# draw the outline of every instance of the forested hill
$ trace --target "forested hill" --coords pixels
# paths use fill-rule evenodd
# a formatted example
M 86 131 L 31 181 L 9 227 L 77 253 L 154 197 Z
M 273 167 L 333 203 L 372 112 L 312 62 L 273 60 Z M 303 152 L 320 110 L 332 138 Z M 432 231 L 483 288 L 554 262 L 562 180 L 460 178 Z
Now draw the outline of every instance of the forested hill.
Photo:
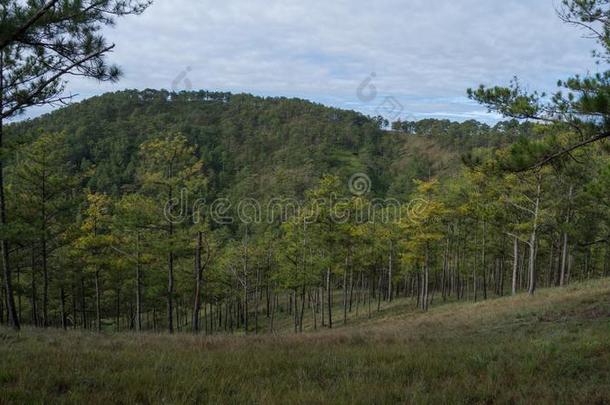
M 323 174 L 332 173 L 346 179 L 354 173 L 366 172 L 372 179 L 373 192 L 379 195 L 406 196 L 411 191 L 413 178 L 448 173 L 460 162 L 460 155 L 480 146 L 500 146 L 515 140 L 519 135 L 530 131 L 529 125 L 507 122 L 491 127 L 472 120 L 461 124 L 438 120 L 393 123 L 391 131 L 384 130 L 386 123 L 380 118 L 371 118 L 356 112 L 337 109 L 298 99 L 256 97 L 251 95 L 210 92 L 205 91 L 174 93 L 161 90 L 128 90 L 94 97 L 37 118 L 12 125 L 8 128 L 9 138 L 18 143 L 28 142 L 41 132 L 63 132 L 69 144 L 69 155 L 76 171 L 89 171 L 86 187 L 115 195 L 134 182 L 139 147 L 144 141 L 164 134 L 181 133 L 194 145 L 203 161 L 210 194 L 259 197 L 271 195 L 300 196 L 315 184 Z

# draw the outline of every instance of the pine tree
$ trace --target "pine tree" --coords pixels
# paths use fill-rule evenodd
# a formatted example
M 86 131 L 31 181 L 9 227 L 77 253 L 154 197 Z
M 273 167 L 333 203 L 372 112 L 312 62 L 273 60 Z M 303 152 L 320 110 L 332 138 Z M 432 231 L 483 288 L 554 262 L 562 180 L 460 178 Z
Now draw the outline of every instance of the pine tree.
M 150 1 L 104 0 L 33 1 L 1 0 L 0 18 L 0 150 L 3 146 L 3 121 L 16 116 L 29 107 L 68 101 L 70 96 L 62 96 L 65 85 L 64 78 L 68 75 L 79 75 L 103 81 L 116 81 L 120 75 L 120 71 L 116 66 L 108 65 L 104 57 L 115 47 L 106 41 L 100 33 L 102 27 L 113 24 L 115 17 L 141 13 L 148 7 Z M 9 247 L 7 239 L 4 235 L 0 242 L 2 254 L 4 282 L 10 322 L 15 329 L 20 329 L 14 302 Z M 0 159 L 0 225 L 5 229 L 9 223 L 9 215 L 7 211 L 3 172 L 5 160 L 3 155 Z
M 51 272 L 49 268 L 49 258 L 61 245 L 61 240 L 75 214 L 74 208 L 78 201 L 74 196 L 79 184 L 79 176 L 73 173 L 69 163 L 67 163 L 67 149 L 65 143 L 65 134 L 42 134 L 33 143 L 19 150 L 16 164 L 12 168 L 9 187 L 13 201 L 16 220 L 29 230 L 22 230 L 22 235 L 27 235 L 26 244 L 31 244 L 32 248 L 39 254 L 43 280 L 42 315 L 42 325 L 46 327 L 49 322 L 49 291 Z M 35 268 L 32 268 L 32 277 L 35 278 Z
M 139 179 L 143 192 L 155 198 L 158 204 L 157 225 L 168 235 L 158 248 L 167 254 L 167 323 L 169 332 L 174 333 L 174 286 L 175 278 L 174 273 L 177 245 L 180 235 L 178 231 L 192 221 L 193 209 L 197 199 L 193 200 L 193 205 L 189 206 L 189 196 L 197 196 L 203 189 L 206 182 L 202 170 L 203 165 L 196 155 L 196 148 L 188 143 L 187 139 L 182 134 L 173 134 L 150 140 L 141 145 L 140 150 L 141 161 L 139 171 Z

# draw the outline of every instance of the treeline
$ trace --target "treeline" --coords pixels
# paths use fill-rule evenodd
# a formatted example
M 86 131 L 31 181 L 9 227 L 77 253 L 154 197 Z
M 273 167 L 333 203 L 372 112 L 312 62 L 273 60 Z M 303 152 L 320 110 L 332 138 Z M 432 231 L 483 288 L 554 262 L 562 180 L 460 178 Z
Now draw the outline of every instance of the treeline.
M 538 286 L 563 286 L 573 280 L 610 275 L 609 221 L 610 159 L 603 143 L 586 146 L 548 166 L 522 172 L 543 151 L 572 141 L 577 135 L 560 125 L 502 124 L 515 129 L 514 141 L 497 148 L 479 144 L 460 158 L 456 153 L 444 167 L 433 166 L 433 156 L 402 156 L 415 139 L 425 143 L 428 137 L 451 137 L 456 124 L 428 121 L 436 129 L 407 136 L 380 130 L 374 121 L 351 112 L 338 112 L 300 101 L 266 100 L 248 97 L 229 110 L 249 111 L 242 117 L 225 117 L 223 112 L 236 96 L 193 96 L 179 101 L 164 92 L 125 93 L 107 96 L 135 100 L 151 95 L 153 102 L 110 104 L 105 111 L 99 103 L 105 96 L 11 128 L 12 133 L 30 134 L 30 142 L 10 145 L 11 164 L 6 168 L 7 206 L 12 221 L 2 230 L 9 243 L 18 316 L 25 324 L 101 330 L 149 330 L 262 333 L 276 330 L 279 317 L 289 315 L 295 332 L 346 323 L 350 312 L 379 310 L 381 302 L 409 296 L 424 311 L 431 303 L 447 300 L 478 300 L 523 291 L 534 293 Z M 280 196 L 282 215 L 269 219 L 257 215 L 257 207 L 267 207 Z M 316 114 L 308 109 L 324 111 L 329 123 L 337 122 L 347 126 L 335 134 L 336 125 L 310 127 Z M 186 120 L 167 124 L 187 116 L 199 121 L 212 120 L 222 137 Z M 498 128 L 478 125 L 472 139 L 485 139 Z M 210 103 L 219 116 L 184 112 Z M 77 118 L 99 107 L 103 125 L 96 125 L 94 117 Z M 412 164 L 417 168 L 414 176 L 391 176 Z M 282 107 L 262 115 L 255 114 L 258 104 Z M 7 323 L 7 313 L 3 294 L 0 319 Z M 298 162 L 309 157 L 309 164 L 299 172 Z M 275 128 L 290 129 L 285 138 Z M 536 132 L 526 138 L 518 129 Z M 237 126 L 257 117 L 250 127 Z M 85 136 L 101 130 L 99 138 Z M 44 133 L 31 132 L 44 126 Z
M 129 90 L 94 97 L 36 119 L 5 127 L 6 144 L 12 150 L 30 144 L 39 134 L 41 128 L 48 133 L 64 132 L 67 145 L 67 157 L 76 173 L 96 168 L 85 180 L 84 186 L 107 194 L 118 195 L 135 182 L 138 159 L 138 149 L 142 143 L 163 133 L 174 132 L 183 134 L 191 144 L 196 145 L 198 157 L 204 162 L 204 171 L 208 180 L 207 193 L 214 198 L 220 195 L 264 197 L 271 194 L 302 198 L 323 174 L 330 173 L 349 178 L 353 173 L 364 172 L 371 176 L 374 194 L 406 198 L 413 188 L 411 182 L 406 179 L 450 172 L 460 167 L 460 155 L 478 147 L 506 146 L 520 137 L 531 135 L 530 124 L 507 121 L 493 127 L 470 121 L 461 124 L 442 120 L 424 120 L 418 122 L 416 136 L 409 136 L 404 132 L 382 130 L 378 119 L 370 118 L 356 112 L 336 109 L 298 99 L 256 97 L 251 95 L 208 92 L 204 91 L 176 93 L 160 90 Z M 266 179 L 257 182 L 252 179 Z

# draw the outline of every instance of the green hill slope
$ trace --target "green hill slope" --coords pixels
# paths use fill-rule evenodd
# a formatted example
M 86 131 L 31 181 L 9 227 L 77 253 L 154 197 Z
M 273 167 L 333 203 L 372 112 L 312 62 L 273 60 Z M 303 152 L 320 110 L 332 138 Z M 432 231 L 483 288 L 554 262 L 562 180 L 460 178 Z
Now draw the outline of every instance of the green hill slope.
M 18 334 L 3 329 L 0 333 L 0 402 L 11 403 L 183 403 L 204 402 L 247 403 L 607 403 L 610 399 L 610 278 L 560 289 L 540 290 L 535 297 L 522 296 L 502 298 L 474 304 L 450 304 L 434 307 L 426 314 L 409 311 L 387 311 L 355 329 L 349 327 L 309 334 L 256 337 L 197 337 L 189 335 L 98 335 L 79 332 L 28 330 Z
M 436 174 L 448 173 L 460 163 L 460 155 L 477 147 L 505 144 L 529 130 L 527 125 L 501 123 L 492 128 L 472 120 L 462 124 L 436 120 L 423 120 L 406 130 L 388 131 L 382 129 L 383 120 L 368 117 L 356 112 L 337 109 L 299 99 L 265 98 L 244 94 L 217 93 L 202 91 L 176 94 L 161 90 L 130 90 L 96 96 L 35 119 L 8 126 L 8 138 L 14 143 L 26 143 L 41 132 L 65 132 L 70 146 L 70 159 L 76 171 L 85 171 L 94 166 L 95 174 L 88 178 L 86 185 L 94 190 L 117 194 L 130 187 L 134 180 L 138 147 L 145 141 L 161 134 L 180 132 L 195 146 L 203 159 L 211 195 L 263 197 L 270 196 L 299 197 L 316 183 L 323 174 L 336 174 L 347 180 L 353 173 L 367 173 L 372 180 L 373 192 L 380 195 L 406 196 L 411 189 L 413 179 Z

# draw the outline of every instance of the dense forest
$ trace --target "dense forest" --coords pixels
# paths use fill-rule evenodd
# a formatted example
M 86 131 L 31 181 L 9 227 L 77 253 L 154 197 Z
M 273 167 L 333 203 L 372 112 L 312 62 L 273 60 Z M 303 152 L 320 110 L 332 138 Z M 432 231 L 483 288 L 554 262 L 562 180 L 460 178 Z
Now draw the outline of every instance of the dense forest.
M 461 123 L 439 120 L 388 123 L 382 120 L 301 100 L 220 93 L 145 90 L 110 93 L 75 104 L 39 118 L 9 125 L 6 129 L 8 208 L 14 219 L 7 225 L 15 274 L 14 288 L 18 315 L 24 324 L 100 330 L 160 330 L 214 333 L 273 333 L 275 318 L 290 316 L 294 332 L 346 323 L 351 311 L 371 312 L 397 297 L 412 297 L 416 305 L 425 311 L 433 301 L 486 299 L 527 290 L 532 295 L 538 286 L 564 286 L 572 281 L 610 275 L 610 159 L 603 143 L 590 145 L 537 170 L 524 170 L 546 148 L 567 143 L 573 135 L 568 127 L 507 120 L 492 126 L 473 121 Z M 3 322 L 9 320 L 4 298 L 0 313 Z
M 0 0 L 0 404 L 61 403 L 282 403 L 457 403 L 610 403 L 610 4 L 610 0 L 563 0 L 543 2 L 423 2 L 270 2 L 259 0 L 217 2 L 130 0 Z M 370 115 L 280 95 L 297 95 L 374 113 Z M 129 85 L 109 88 L 124 75 L 113 59 L 125 64 Z M 498 86 L 484 83 L 505 73 L 520 75 Z M 569 26 L 589 40 L 569 41 Z M 462 117 L 465 121 L 404 118 L 417 117 Z M 550 73 L 556 89 L 530 90 L 532 86 L 548 86 Z M 95 96 L 75 102 L 78 90 Z M 195 75 L 208 85 L 194 87 Z

